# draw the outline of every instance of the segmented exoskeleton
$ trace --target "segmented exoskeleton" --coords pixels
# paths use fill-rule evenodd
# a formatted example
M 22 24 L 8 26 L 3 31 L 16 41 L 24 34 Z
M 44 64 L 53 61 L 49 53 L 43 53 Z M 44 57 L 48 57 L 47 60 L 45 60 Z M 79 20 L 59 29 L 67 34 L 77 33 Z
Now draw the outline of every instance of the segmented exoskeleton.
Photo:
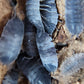
M 50 72 L 52 72 L 56 70 L 58 66 L 58 61 L 56 51 L 55 46 L 53 42 L 52 41 L 51 43 L 52 39 L 49 35 L 50 34 L 44 33 L 42 33 L 41 37 L 38 37 L 38 34 L 36 38 L 37 44 L 38 49 L 40 57 L 44 67 Z
M 9 64 L 16 59 L 20 51 L 23 39 L 24 31 L 24 27 L 23 23 L 20 19 L 15 16 L 16 17 L 14 17 L 10 20 L 8 22 L 4 28 L 4 29 L 1 36 L 0 41 L 0 61 L 6 64 Z
M 42 20 L 42 21 L 44 25 L 45 30 L 46 30 L 51 36 L 56 27 L 58 20 L 58 16 L 56 6 L 55 0 L 44 0 L 42 1 L 41 1 L 40 5 L 40 9 Z
M 25 56 L 25 59 L 23 55 L 25 54 L 22 55 L 22 53 L 19 57 L 18 61 L 17 59 L 17 64 L 19 68 L 29 80 L 30 82 L 30 84 L 51 84 L 51 77 L 47 71 L 45 69 L 41 63 L 39 59 L 35 59 L 35 58 L 31 60 L 27 59 Z
M 36 42 L 36 31 L 33 25 L 29 22 L 27 18 L 25 18 L 24 27 L 25 25 L 25 30 L 23 43 L 23 47 L 25 52 L 26 52 L 29 57 L 35 57 L 39 54 L 38 53 Z
M 45 28 L 45 29 L 48 33 L 52 35 L 52 34 L 56 27 L 58 20 L 58 16 L 56 7 L 55 0 L 42 0 L 40 3 L 40 0 L 27 0 L 26 7 L 27 12 L 27 16 L 30 22 L 34 24 L 36 26 L 37 30 L 37 32 L 42 31 L 44 31 L 44 26 Z
M 84 1 L 82 0 L 75 0 L 77 1 L 71 0 L 66 0 L 66 4 L 65 9 L 66 7 L 65 14 L 65 21 L 67 26 L 69 30 L 72 34 L 72 35 L 76 35 L 74 34 L 78 35 L 84 28 L 84 16 L 83 18 L 84 14 Z
M 69 57 L 61 64 L 60 69 L 62 74 L 65 75 L 71 75 L 78 71 L 79 70 L 81 69 L 79 68 L 84 68 L 84 53 L 78 53 L 76 54 L 72 55 L 74 56 Z
M 42 31 L 40 32 L 44 32 L 44 27 L 41 19 L 40 10 L 40 0 L 27 0 L 26 5 L 27 17 L 32 24 L 37 28 L 37 32 Z M 41 36 L 41 33 L 40 34 Z
M 16 66 L 17 65 L 13 65 L 12 68 L 13 69 L 8 70 L 8 71 L 4 78 L 2 82 L 2 84 L 18 84 L 19 71 Z

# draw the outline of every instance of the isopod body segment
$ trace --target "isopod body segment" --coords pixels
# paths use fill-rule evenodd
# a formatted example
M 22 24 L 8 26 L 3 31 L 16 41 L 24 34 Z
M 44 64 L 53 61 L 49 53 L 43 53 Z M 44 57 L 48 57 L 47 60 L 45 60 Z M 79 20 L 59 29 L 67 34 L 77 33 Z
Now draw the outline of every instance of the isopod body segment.
M 25 57 L 21 54 L 18 60 L 17 59 L 17 64 L 19 68 L 24 74 L 28 79 L 30 83 L 31 84 L 51 84 L 51 76 L 50 76 L 48 71 L 44 68 L 40 60 L 40 59 L 35 58 L 30 60 L 26 58 L 23 58 Z
M 70 57 L 69 57 L 61 64 L 60 69 L 60 70 L 63 75 L 72 75 L 73 74 L 79 70 L 81 69 L 79 68 L 84 68 L 84 53 L 78 53 L 76 54 L 75 54 Z
M 40 12 L 40 0 L 27 0 L 26 5 L 26 11 L 27 17 L 32 24 L 37 28 L 37 32 L 42 31 L 40 32 L 44 32 L 44 28 L 41 17 Z M 39 36 L 40 36 L 40 35 L 39 34 Z
M 45 33 L 42 33 L 41 37 L 40 38 L 38 36 L 36 37 L 37 47 L 38 47 L 39 54 L 43 65 L 50 72 L 52 72 L 55 71 L 57 68 L 58 67 L 58 58 L 57 57 L 55 46 L 54 43 L 50 41 L 52 41 L 52 38 L 49 36 L 49 34 L 47 34 L 46 32 Z M 42 38 L 40 39 L 40 38 Z
M 43 24 L 44 24 L 45 31 L 49 34 L 52 35 L 52 34 L 55 29 L 58 22 L 58 15 L 56 5 L 55 0 L 44 0 L 40 2 L 40 10 Z
M 23 39 L 24 33 L 24 25 L 22 21 L 17 17 L 16 16 L 14 17 L 10 20 L 8 22 L 4 28 L 4 29 L 1 36 L 0 41 L 0 61 L 5 64 L 9 64 L 14 61 L 17 57 L 20 51 Z
M 30 58 L 32 58 L 38 56 L 38 51 L 36 43 L 36 31 L 33 25 L 29 22 L 27 18 L 25 18 L 24 26 L 25 28 L 24 32 L 25 30 L 24 34 L 23 47 L 24 50 Z
M 82 31 L 84 28 L 84 16 L 83 18 L 84 14 L 84 6 L 83 8 L 84 4 L 84 1 L 82 0 L 75 0 L 77 1 L 71 0 L 66 0 L 65 3 L 65 22 L 68 29 L 72 35 L 76 35 L 75 34 L 77 35 L 82 32 Z

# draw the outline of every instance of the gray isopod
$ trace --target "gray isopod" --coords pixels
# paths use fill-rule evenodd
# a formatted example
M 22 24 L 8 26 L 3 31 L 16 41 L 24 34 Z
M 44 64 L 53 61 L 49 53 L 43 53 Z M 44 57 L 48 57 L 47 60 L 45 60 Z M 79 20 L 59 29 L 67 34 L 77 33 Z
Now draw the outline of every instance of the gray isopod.
M 24 54 L 20 54 L 20 55 L 17 61 L 17 64 L 19 68 L 24 74 L 28 79 L 30 83 L 31 84 L 51 84 L 51 76 L 50 76 L 48 71 L 44 68 L 40 60 L 35 58 L 33 59 L 31 59 L 31 60 L 26 57 L 24 59 Z
M 29 22 L 27 18 L 25 18 L 24 26 L 25 26 L 24 38 L 23 43 L 23 48 L 24 50 L 30 58 L 35 57 L 38 55 L 38 51 L 36 43 L 36 31 L 33 25 Z
M 66 1 L 65 5 L 66 3 L 65 10 L 66 8 L 65 13 L 65 22 L 67 27 L 72 34 L 72 35 L 76 35 L 74 34 L 78 35 L 84 28 L 84 16 L 83 18 L 84 14 L 84 0 L 75 0 L 77 1 L 71 0 L 66 0 Z
M 43 25 L 44 23 L 44 27 L 46 31 L 47 33 L 48 31 L 48 34 L 52 35 L 52 34 L 56 27 L 58 20 L 58 13 L 57 12 L 55 0 L 45 0 L 41 1 L 40 5 L 40 9 Z
M 84 68 L 84 53 L 79 53 L 75 54 L 73 56 L 69 57 L 61 64 L 60 69 L 62 74 L 65 75 L 72 75 L 79 70 L 81 69 L 79 68 Z
M 16 17 L 14 17 L 10 20 L 9 20 L 4 29 L 1 36 L 0 41 L 0 60 L 2 63 L 9 64 L 14 61 L 17 57 L 20 51 L 23 39 L 24 33 L 24 26 L 22 22 L 21 20 L 20 22 L 20 19 Z
M 36 40 L 38 49 L 40 57 L 44 67 L 50 72 L 52 72 L 56 70 L 58 66 L 58 60 L 56 52 L 55 46 L 53 42 L 52 41 L 51 43 L 52 39 L 49 35 L 49 33 L 48 35 L 45 31 L 45 33 L 42 33 L 41 37 L 38 37 L 37 35 Z M 40 40 L 40 38 L 41 38 L 41 39 Z
M 40 35 L 38 36 L 40 36 L 43 31 L 44 33 L 44 28 L 41 17 L 40 12 L 40 0 L 27 0 L 26 5 L 27 17 L 32 24 L 37 28 L 37 32 L 41 31 Z

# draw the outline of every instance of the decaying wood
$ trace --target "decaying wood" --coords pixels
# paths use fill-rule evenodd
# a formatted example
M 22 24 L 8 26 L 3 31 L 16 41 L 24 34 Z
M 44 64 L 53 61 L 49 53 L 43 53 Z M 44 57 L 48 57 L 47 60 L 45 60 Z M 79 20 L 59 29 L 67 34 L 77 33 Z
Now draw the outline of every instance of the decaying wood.
M 7 71 L 8 70 L 6 65 L 3 65 L 1 62 L 0 65 L 0 84 L 2 84 L 2 81 Z
M 0 37 L 1 35 L 3 28 L 7 22 L 10 17 L 11 17 L 12 9 L 12 8 L 9 3 L 8 0 L 0 0 Z
M 54 42 L 57 43 L 62 42 L 60 43 L 65 43 L 68 45 L 62 48 L 60 49 L 62 50 L 58 51 L 59 66 L 58 70 L 56 72 L 52 73 L 51 72 L 51 76 L 55 79 L 59 81 L 59 83 L 57 84 L 83 84 L 84 82 L 84 69 L 81 69 L 77 72 L 70 76 L 68 76 L 61 74 L 60 69 L 61 64 L 65 61 L 64 60 L 68 59 L 67 58 L 72 56 L 72 54 L 77 53 L 81 53 L 79 52 L 84 53 L 84 33 L 82 32 L 77 39 L 76 36 L 71 37 L 71 36 L 68 30 L 67 29 L 66 25 L 65 24 L 65 0 L 56 0 L 56 2 L 59 14 L 59 19 L 62 21 L 64 21 L 64 23 L 63 25 L 60 21 L 59 24 L 57 26 L 59 31 L 58 33 L 57 29 L 54 35 Z
M 26 10 L 25 6 L 26 0 L 15 0 L 17 1 L 16 8 L 16 13 L 21 20 L 24 20 L 25 16 L 25 8 Z

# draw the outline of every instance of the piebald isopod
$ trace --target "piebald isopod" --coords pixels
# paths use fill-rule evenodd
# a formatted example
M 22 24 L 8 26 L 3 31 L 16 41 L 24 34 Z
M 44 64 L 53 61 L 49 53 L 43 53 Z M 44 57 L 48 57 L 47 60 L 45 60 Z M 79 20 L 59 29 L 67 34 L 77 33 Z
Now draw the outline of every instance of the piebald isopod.
M 27 18 L 25 18 L 24 27 L 25 25 L 25 30 L 23 31 L 25 31 L 24 35 L 23 46 L 24 51 L 26 52 L 29 57 L 36 57 L 38 55 L 38 51 L 36 43 L 36 32 L 34 26 L 29 22 Z
M 45 30 L 49 33 L 48 34 L 52 35 L 53 31 L 55 30 L 58 20 L 58 16 L 56 6 L 55 0 L 44 0 L 42 1 L 41 1 L 40 5 L 40 9 L 42 20 L 42 21 L 44 25 Z
M 18 61 L 17 59 L 17 64 L 19 68 L 29 80 L 30 82 L 30 84 L 51 84 L 51 75 L 50 77 L 49 72 L 46 72 L 48 71 L 44 68 L 39 59 L 35 59 L 35 58 L 31 60 L 30 60 L 26 58 L 25 59 L 23 55 L 20 55 Z
M 84 68 L 84 53 L 79 53 L 75 54 L 73 56 L 69 57 L 61 64 L 60 69 L 62 74 L 65 75 L 72 75 L 79 70 L 81 69 L 79 68 Z
M 6 64 L 9 64 L 16 59 L 20 51 L 23 39 L 24 33 L 24 26 L 22 21 L 18 18 L 16 17 L 14 17 L 10 20 L 9 20 L 4 29 L 1 36 L 0 41 L 0 61 Z
M 82 0 L 75 0 L 77 1 L 71 0 L 66 0 L 66 3 L 65 10 L 66 8 L 65 13 L 65 19 L 66 25 L 69 30 L 72 34 L 72 35 L 76 35 L 74 34 L 78 35 L 84 28 L 84 16 L 83 18 L 84 14 L 84 9 L 83 4 L 84 6 L 84 1 Z
M 53 42 L 52 41 L 51 43 L 52 39 L 49 35 L 50 34 L 44 33 L 42 33 L 41 37 L 36 36 L 38 37 L 36 37 L 37 45 L 40 57 L 44 67 L 50 72 L 52 72 L 56 70 L 58 66 L 58 61 L 56 51 L 55 46 Z

